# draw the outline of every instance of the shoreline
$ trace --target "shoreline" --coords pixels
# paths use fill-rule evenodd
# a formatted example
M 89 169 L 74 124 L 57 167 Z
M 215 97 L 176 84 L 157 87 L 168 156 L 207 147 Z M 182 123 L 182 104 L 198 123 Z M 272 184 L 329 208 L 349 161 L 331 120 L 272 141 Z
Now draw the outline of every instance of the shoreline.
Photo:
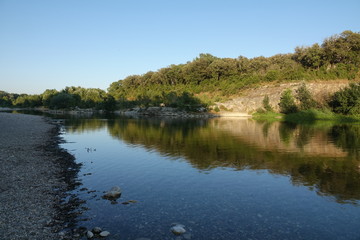
M 0 172 L 1 176 L 0 187 L 0 239 L 52 239 L 67 238 L 61 234 L 62 230 L 74 224 L 75 218 L 70 215 L 70 210 L 73 203 L 62 201 L 78 184 L 76 178 L 80 165 L 76 164 L 72 155 L 59 147 L 61 142 L 60 127 L 49 119 L 40 116 L 6 113 L 0 112 L 1 137 L 0 142 Z
M 136 117 L 163 117 L 168 118 L 197 119 L 204 119 L 230 117 L 234 117 L 249 118 L 253 115 L 245 112 L 234 112 L 224 111 L 216 113 L 210 112 L 190 112 L 182 110 L 176 108 L 162 107 L 150 107 L 146 108 L 136 108 L 130 109 L 113 111 L 108 113 L 119 116 Z M 98 114 L 107 114 L 102 110 L 85 109 L 73 110 L 54 110 L 39 108 L 0 108 L 0 112 L 21 111 L 34 111 L 51 114 L 52 115 L 61 115 L 66 114 L 76 116 L 90 116 Z

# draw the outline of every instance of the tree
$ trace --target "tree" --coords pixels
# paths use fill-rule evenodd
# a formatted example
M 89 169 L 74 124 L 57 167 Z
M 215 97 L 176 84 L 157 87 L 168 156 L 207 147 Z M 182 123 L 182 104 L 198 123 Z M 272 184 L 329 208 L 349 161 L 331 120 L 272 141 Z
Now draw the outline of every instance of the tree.
M 315 44 L 310 47 L 296 47 L 295 49 L 295 53 L 293 54 L 293 58 L 295 61 L 300 63 L 303 67 L 308 68 L 319 69 L 324 63 L 324 50 L 318 45 L 320 44 Z
M 307 88 L 304 82 L 296 91 L 296 98 L 300 103 L 300 107 L 299 105 L 300 110 L 308 110 L 312 108 L 316 108 L 318 104 L 316 102 L 313 98 L 310 92 Z
M 338 63 L 353 64 L 359 67 L 360 63 L 360 33 L 355 33 L 351 31 L 344 31 L 339 35 L 335 35 L 328 38 L 323 41 L 322 47 L 325 53 L 325 57 L 328 62 L 333 65 Z
M 66 109 L 71 108 L 76 106 L 76 101 L 73 95 L 72 95 L 68 93 L 63 92 L 59 93 L 51 98 L 50 104 L 50 108 L 55 109 Z
M 279 106 L 280 108 L 280 112 L 285 114 L 294 113 L 298 111 L 298 109 L 295 103 L 295 100 L 292 94 L 292 93 L 291 89 L 286 89 L 282 94 L 280 98 Z

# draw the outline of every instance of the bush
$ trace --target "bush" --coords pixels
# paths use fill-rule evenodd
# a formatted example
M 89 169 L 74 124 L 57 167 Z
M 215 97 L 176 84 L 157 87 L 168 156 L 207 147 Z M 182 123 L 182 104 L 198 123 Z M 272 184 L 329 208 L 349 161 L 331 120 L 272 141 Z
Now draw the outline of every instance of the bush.
M 294 113 L 298 111 L 298 109 L 295 103 L 295 100 L 290 89 L 287 89 L 282 93 L 279 104 L 280 110 L 280 112 L 285 114 Z
M 360 114 L 360 83 L 354 83 L 349 85 L 349 87 L 343 89 L 337 92 L 333 95 L 329 104 L 331 108 L 332 108 L 334 112 L 343 114 L 348 115 L 353 115 Z
M 271 112 L 273 111 L 272 106 L 271 108 L 270 101 L 268 95 L 265 95 L 264 99 L 263 100 L 263 106 L 266 111 Z
M 296 98 L 300 103 L 300 107 L 299 105 L 300 110 L 307 110 L 315 108 L 318 106 L 317 102 L 314 100 L 310 92 L 307 88 L 305 84 L 302 84 L 296 91 Z

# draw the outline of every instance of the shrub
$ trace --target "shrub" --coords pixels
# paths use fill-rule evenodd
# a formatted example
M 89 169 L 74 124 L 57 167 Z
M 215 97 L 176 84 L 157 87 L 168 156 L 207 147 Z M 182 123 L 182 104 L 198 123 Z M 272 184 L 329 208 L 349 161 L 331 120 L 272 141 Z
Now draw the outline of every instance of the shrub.
M 352 83 L 348 87 L 341 90 L 335 93 L 332 97 L 329 104 L 332 108 L 334 112 L 344 114 L 349 114 L 351 115 L 360 114 L 360 83 Z
M 314 108 L 316 108 L 318 105 L 314 99 L 313 98 L 310 92 L 307 88 L 305 84 L 302 84 L 296 91 L 296 98 L 300 103 L 300 107 L 299 105 L 300 110 L 308 110 Z
M 280 112 L 285 114 L 294 113 L 298 111 L 298 109 L 295 103 L 295 100 L 290 89 L 287 89 L 282 93 L 279 104 L 280 110 Z
M 273 111 L 272 106 L 271 108 L 270 101 L 268 95 L 265 95 L 264 99 L 263 100 L 263 106 L 265 110 L 269 112 Z

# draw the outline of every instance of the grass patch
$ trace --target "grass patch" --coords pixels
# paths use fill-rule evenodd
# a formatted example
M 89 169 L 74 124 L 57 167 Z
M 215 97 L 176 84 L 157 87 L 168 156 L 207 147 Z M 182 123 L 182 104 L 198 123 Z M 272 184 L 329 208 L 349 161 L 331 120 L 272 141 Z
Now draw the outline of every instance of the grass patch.
M 252 117 L 254 120 L 261 121 L 267 121 L 272 122 L 279 121 L 283 121 L 284 115 L 284 114 L 277 113 L 270 111 L 266 111 L 262 112 L 257 112 L 252 115 Z
M 309 109 L 311 110 L 306 110 L 295 113 L 289 114 L 282 114 L 269 111 L 264 111 L 257 112 L 252 115 L 254 120 L 261 121 L 266 121 L 270 122 L 281 121 L 296 123 L 313 123 L 316 121 L 331 121 L 337 123 L 360 122 L 360 115 L 343 115 L 334 113 L 328 110 Z
M 301 111 L 296 113 L 288 114 L 284 116 L 284 120 L 288 122 L 300 123 L 307 122 L 307 123 L 312 122 L 319 120 L 331 121 L 338 122 L 355 122 L 360 121 L 360 115 L 344 115 L 336 114 L 328 110 L 323 110 L 311 109 L 309 110 Z

